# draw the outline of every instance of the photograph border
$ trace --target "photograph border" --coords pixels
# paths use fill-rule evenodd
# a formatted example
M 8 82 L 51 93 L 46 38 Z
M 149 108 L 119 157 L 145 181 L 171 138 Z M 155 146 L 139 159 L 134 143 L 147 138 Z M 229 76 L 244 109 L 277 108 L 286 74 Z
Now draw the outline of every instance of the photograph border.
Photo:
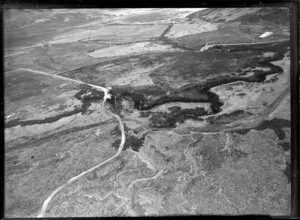
M 299 2 L 296 0 L 284 1 L 280 0 L 264 1 L 198 1 L 159 1 L 148 1 L 144 0 L 138 1 L 131 1 L 117 0 L 101 2 L 94 0 L 85 1 L 81 0 L 71 1 L 67 0 L 61 1 L 57 0 L 39 1 L 30 1 L 21 0 L 17 1 L 7 1 L 1 4 L 1 36 L 3 40 L 3 10 L 8 9 L 28 9 L 73 8 L 156 8 L 187 8 L 191 7 L 220 8 L 228 8 L 233 7 L 237 8 L 244 7 L 288 7 L 290 11 L 290 51 L 291 55 L 290 66 L 290 79 L 291 111 L 291 173 L 292 171 L 291 180 L 292 189 L 291 200 L 292 205 L 291 208 L 291 215 L 284 217 L 296 218 L 300 216 L 299 211 L 299 182 L 299 171 L 300 167 L 299 158 L 299 106 L 299 25 Z M 1 44 L 1 49 L 2 60 L 1 65 L 2 75 L 2 92 L 1 109 L 3 130 L 2 131 L 1 140 L 4 146 L 4 62 L 4 44 L 2 39 Z M 2 194 L 1 203 L 2 207 L 4 207 L 4 170 L 5 164 L 4 147 L 1 150 L 2 166 L 3 175 L 0 180 L 2 185 L 0 194 Z M 4 216 L 4 208 L 2 210 L 2 219 Z M 263 216 L 253 216 L 254 218 Z

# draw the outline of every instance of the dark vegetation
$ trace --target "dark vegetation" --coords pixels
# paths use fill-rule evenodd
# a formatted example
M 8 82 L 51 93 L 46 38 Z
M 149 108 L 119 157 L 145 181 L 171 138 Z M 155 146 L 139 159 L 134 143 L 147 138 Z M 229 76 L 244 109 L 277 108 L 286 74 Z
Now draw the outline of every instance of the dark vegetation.
M 253 57 L 239 69 L 237 69 L 237 73 L 245 72 L 243 69 L 259 67 L 266 67 L 270 70 L 252 70 L 255 75 L 247 77 L 235 75 L 231 76 L 221 76 L 212 78 L 207 80 L 203 83 L 195 84 L 189 84 L 169 93 L 165 90 L 157 86 L 138 88 L 115 88 L 112 92 L 115 100 L 109 101 L 113 104 L 115 101 L 121 100 L 122 97 L 126 97 L 134 102 L 134 108 L 142 111 L 141 115 L 144 117 L 151 115 L 150 121 L 151 126 L 156 127 L 174 127 L 177 122 L 183 122 L 186 118 L 197 120 L 202 120 L 198 117 L 209 114 L 201 109 L 195 109 L 175 110 L 170 113 L 155 112 L 151 112 L 151 109 L 156 106 L 172 102 L 189 102 L 210 103 L 212 112 L 210 114 L 214 114 L 219 113 L 223 104 L 219 99 L 218 96 L 210 91 L 211 88 L 220 85 L 238 81 L 253 82 L 263 82 L 268 74 L 281 73 L 283 68 L 274 65 L 270 62 L 282 59 L 289 46 L 289 41 L 277 43 L 265 44 L 257 46 L 219 46 L 215 48 L 224 53 L 230 49 L 231 53 L 244 53 L 247 51 L 255 52 L 259 54 L 266 51 L 271 51 L 276 53 L 273 57 L 267 57 L 259 56 Z M 251 115 L 251 113 L 244 112 L 240 110 L 235 111 L 235 112 L 210 119 L 210 123 L 223 123 L 229 120 Z M 277 129 L 277 134 L 281 134 Z
M 90 106 L 92 102 L 99 102 L 103 97 L 104 93 L 101 91 L 99 91 L 86 85 L 80 85 L 80 90 L 79 92 L 75 94 L 75 97 L 80 100 L 81 100 L 82 104 L 80 107 L 77 107 L 73 110 L 60 114 L 42 119 L 38 119 L 23 121 L 19 119 L 10 120 L 5 124 L 5 128 L 9 128 L 14 127 L 19 125 L 22 126 L 28 126 L 37 124 L 52 123 L 61 119 L 62 118 L 66 117 L 80 113 L 85 114 L 89 112 L 87 111 Z
M 83 110 L 84 109 L 78 108 L 77 108 L 73 110 L 68 112 L 65 112 L 61 114 L 50 117 L 48 117 L 44 119 L 38 119 L 23 121 L 19 119 L 17 119 L 11 120 L 6 123 L 5 124 L 5 128 L 9 128 L 14 127 L 19 125 L 22 126 L 28 126 L 37 124 L 52 123 L 61 119 L 62 118 L 67 117 L 72 115 L 77 114 L 81 112 L 82 114 Z
M 279 142 L 278 145 L 280 145 L 283 149 L 284 151 L 288 151 L 289 150 L 291 146 L 290 147 L 290 142 L 286 141 L 281 141 L 283 142 Z
M 102 100 L 104 96 L 104 93 L 89 86 L 82 84 L 84 85 L 80 85 L 81 89 L 78 93 L 75 94 L 75 97 L 79 100 L 81 100 L 82 104 L 81 108 L 82 110 L 82 114 L 86 113 L 87 110 L 93 102 L 100 102 L 100 100 Z
M 209 114 L 215 114 L 219 112 L 223 103 L 219 100 L 218 96 L 210 91 L 211 88 L 220 85 L 237 81 L 254 82 L 263 82 L 267 75 L 282 72 L 282 68 L 274 65 L 270 62 L 282 59 L 289 46 L 289 41 L 284 42 L 247 46 L 234 45 L 236 46 L 215 46 L 213 50 L 205 55 L 209 57 L 213 54 L 218 61 L 218 56 L 224 57 L 224 53 L 229 56 L 233 57 L 243 53 L 253 53 L 260 54 L 267 51 L 275 52 L 273 57 L 254 56 L 240 67 L 235 72 L 245 74 L 245 68 L 266 67 L 270 69 L 269 71 L 254 70 L 254 75 L 249 77 L 235 75 L 220 76 L 212 78 L 200 83 L 192 83 L 175 91 L 156 86 L 140 87 L 115 87 L 111 92 L 113 96 L 108 102 L 112 110 L 118 113 L 121 107 L 120 101 L 124 98 L 134 101 L 134 108 L 141 111 L 146 112 L 151 115 L 151 125 L 161 127 L 172 127 L 176 125 L 176 122 L 181 122 L 188 118 L 198 120 L 200 116 L 206 115 L 208 113 L 198 109 L 181 110 L 173 112 L 168 115 L 164 113 L 150 113 L 152 108 L 165 103 L 176 102 L 189 102 L 210 103 L 212 112 Z M 79 113 L 86 114 L 92 102 L 99 102 L 103 97 L 103 93 L 86 85 L 81 85 L 80 91 L 74 96 L 82 102 L 81 106 L 71 111 L 43 119 L 23 121 L 19 119 L 12 120 L 6 123 L 5 127 L 8 128 L 20 125 L 22 126 L 54 122 L 64 117 Z M 97 66 L 96 64 L 87 67 L 83 67 L 65 74 L 68 76 L 75 73 L 80 75 L 84 73 L 95 73 Z M 185 57 L 192 56 L 188 59 L 181 60 L 171 68 L 179 69 L 183 68 L 187 69 L 190 64 L 191 57 L 200 55 L 197 53 L 193 53 Z M 14 83 L 13 79 L 8 78 L 10 83 L 6 90 L 9 94 L 10 90 L 14 89 L 11 84 L 19 84 L 23 82 L 19 81 Z M 190 69 L 190 72 L 201 72 L 201 65 L 195 69 Z M 125 60 L 119 58 L 114 61 L 117 64 L 122 64 Z M 224 120 L 220 117 L 215 119 L 220 121 Z M 143 57 L 143 61 L 147 61 L 147 57 Z M 159 77 L 156 72 L 153 77 Z M 102 65 L 108 64 L 106 60 Z M 221 71 L 212 69 L 209 71 Z M 89 81 L 89 76 L 87 79 L 82 81 Z M 188 77 L 197 77 L 197 75 Z M 237 114 L 237 111 L 232 114 Z M 229 116 L 235 117 L 236 115 Z M 234 56 L 229 54 L 235 54 Z M 220 66 L 216 64 L 214 66 Z M 211 68 L 217 68 L 212 66 Z
M 213 116 L 207 119 L 207 121 L 211 124 L 216 124 L 214 125 L 221 124 L 222 124 L 230 122 L 234 120 L 238 120 L 238 119 L 246 117 L 252 115 L 252 113 L 243 111 L 244 110 L 237 110 L 230 113 L 227 113 L 213 117 Z
M 140 117 L 145 118 L 149 117 L 151 113 L 150 111 L 141 111 L 140 113 Z
M 252 129 L 259 130 L 259 131 L 267 129 L 271 129 L 275 132 L 279 139 L 280 140 L 286 139 L 285 138 L 286 136 L 284 130 L 281 128 L 286 127 L 290 127 L 290 121 L 283 119 L 275 118 L 273 119 L 268 121 L 266 120 L 256 127 L 247 129 L 242 129 L 231 131 L 231 132 L 245 135 L 246 134 Z M 285 146 L 287 145 L 283 144 L 284 147 L 287 147 Z
M 167 29 L 162 33 L 161 38 L 162 39 L 164 38 L 162 37 L 166 36 L 164 35 L 168 33 L 173 26 L 173 24 L 171 24 L 167 27 L 169 28 L 165 28 Z
M 198 117 L 208 114 L 207 113 L 203 108 L 201 108 L 197 107 L 193 109 L 181 109 L 180 107 L 177 109 L 172 109 L 170 113 L 158 112 L 154 112 L 152 113 L 152 117 L 150 119 L 150 125 L 153 127 L 176 127 L 176 123 L 182 123 L 187 119 L 202 120 L 204 120 Z
M 147 133 L 142 133 L 142 135 L 138 129 L 131 129 L 124 125 L 125 133 L 126 137 L 126 141 L 124 145 L 123 151 L 124 151 L 129 148 L 130 148 L 134 151 L 138 152 L 139 150 L 143 145 Z M 119 138 L 114 142 L 112 143 L 112 147 L 118 149 L 121 141 L 120 139 L 121 133 L 119 126 L 116 126 L 114 130 L 110 133 L 114 136 Z

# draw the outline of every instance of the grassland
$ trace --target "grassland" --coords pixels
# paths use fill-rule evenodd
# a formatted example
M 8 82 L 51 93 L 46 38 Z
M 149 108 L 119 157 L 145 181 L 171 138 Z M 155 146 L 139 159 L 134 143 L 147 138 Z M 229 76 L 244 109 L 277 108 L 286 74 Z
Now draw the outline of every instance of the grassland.
M 44 201 L 55 189 L 86 170 L 108 159 L 117 152 L 121 138 L 121 132 L 116 121 L 107 111 L 119 115 L 124 124 L 126 139 L 123 151 L 113 160 L 74 181 L 54 196 L 46 210 L 45 217 L 72 217 L 200 215 L 204 214 L 225 215 L 261 214 L 266 215 L 288 215 L 290 211 L 291 182 L 289 69 L 290 65 L 289 30 L 287 10 L 283 8 L 219 9 L 155 9 L 11 10 L 5 11 L 5 78 L 5 217 L 36 217 Z M 112 86 L 111 99 L 102 107 L 104 93 L 85 83 L 106 87 Z M 75 79 L 82 83 L 67 81 L 53 77 L 55 75 Z M 274 34 L 262 39 L 258 37 L 268 30 Z

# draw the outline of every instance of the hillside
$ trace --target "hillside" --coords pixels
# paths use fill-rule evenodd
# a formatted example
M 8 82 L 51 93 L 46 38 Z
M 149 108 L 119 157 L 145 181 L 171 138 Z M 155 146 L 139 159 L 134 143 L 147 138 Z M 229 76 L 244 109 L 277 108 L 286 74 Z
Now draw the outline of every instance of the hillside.
M 207 9 L 193 13 L 187 16 L 189 23 L 194 25 L 181 25 L 179 29 L 183 30 L 184 28 L 186 33 L 180 36 L 165 35 L 169 41 L 179 46 L 192 49 L 199 49 L 206 44 L 219 44 L 223 43 L 227 44 L 238 43 L 253 43 L 275 41 L 285 39 L 289 39 L 289 17 L 287 8 L 250 8 L 223 8 L 221 9 L 215 8 L 213 9 Z M 271 34 L 267 37 L 260 37 L 266 32 Z M 203 28 L 196 29 L 192 26 L 198 25 Z M 176 24 L 171 28 L 170 32 L 179 25 Z

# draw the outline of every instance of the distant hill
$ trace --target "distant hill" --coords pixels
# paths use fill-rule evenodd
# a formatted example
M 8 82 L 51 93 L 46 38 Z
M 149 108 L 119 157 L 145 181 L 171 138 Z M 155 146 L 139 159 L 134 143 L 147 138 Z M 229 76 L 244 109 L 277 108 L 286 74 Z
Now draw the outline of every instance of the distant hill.
M 179 46 L 197 50 L 201 48 L 206 44 L 229 44 L 250 43 L 254 43 L 274 41 L 289 39 L 289 12 L 288 8 L 277 8 L 213 8 L 195 12 L 190 14 L 186 17 L 188 21 L 193 24 L 199 24 L 199 30 L 203 26 L 203 30 L 196 33 L 188 34 L 178 37 L 170 37 L 169 41 Z M 271 33 L 266 37 L 259 37 L 266 33 Z M 204 27 L 211 27 L 217 27 L 206 30 Z
M 264 22 L 262 21 L 268 22 L 279 25 L 289 25 L 289 12 L 288 8 L 210 8 L 212 9 L 207 9 L 197 12 L 191 14 L 186 17 L 190 20 L 198 19 L 211 22 L 234 22 L 251 23 Z

